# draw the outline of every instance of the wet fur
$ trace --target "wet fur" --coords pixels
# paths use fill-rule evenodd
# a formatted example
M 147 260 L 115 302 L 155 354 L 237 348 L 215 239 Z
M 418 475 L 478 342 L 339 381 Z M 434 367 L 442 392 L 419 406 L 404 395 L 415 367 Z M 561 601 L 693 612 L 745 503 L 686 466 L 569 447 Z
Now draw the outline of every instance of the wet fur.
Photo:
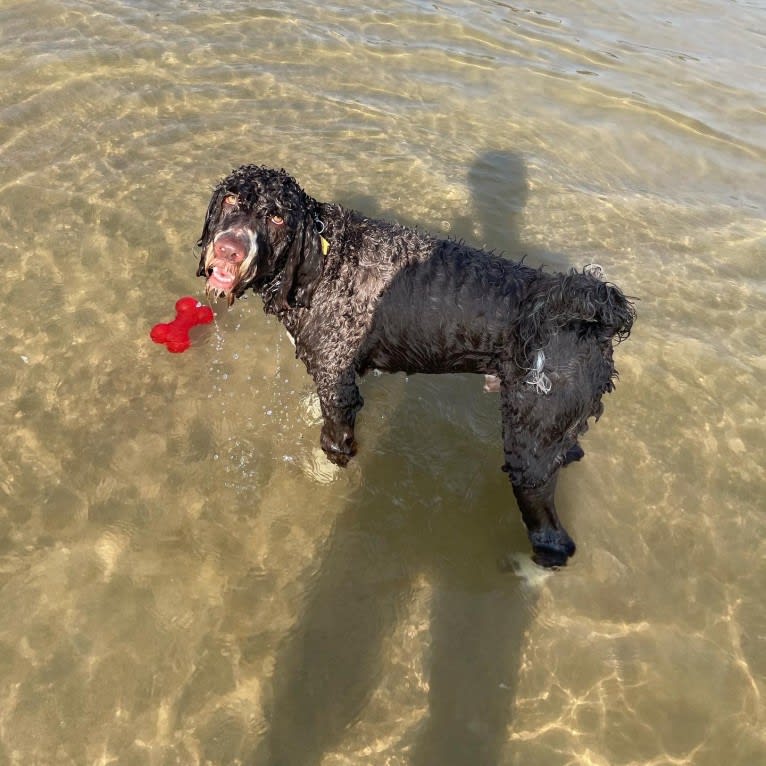
M 505 466 L 539 563 L 546 566 L 563 565 L 576 547 L 557 517 L 553 496 L 559 468 L 584 456 L 577 439 L 602 412 L 601 396 L 613 389 L 616 373 L 612 359 L 614 343 L 628 337 L 635 317 L 633 305 L 617 287 L 588 272 L 547 273 L 452 240 L 446 240 L 389 222 L 374 220 L 336 204 L 320 203 L 306 194 L 286 172 L 250 165 L 239 168 L 217 186 L 209 205 L 200 242 L 202 250 L 198 274 L 204 277 L 213 236 L 225 225 L 248 226 L 260 240 L 255 271 L 235 287 L 234 297 L 252 287 L 263 297 L 265 311 L 278 317 L 295 341 L 296 352 L 315 381 L 323 416 L 321 444 L 330 460 L 344 466 L 355 452 L 354 423 L 363 402 L 355 380 L 370 369 L 427 373 L 470 372 L 496 376 L 500 382 Z M 221 200 L 228 194 L 238 195 L 237 218 L 222 220 Z M 266 216 L 276 213 L 285 218 L 285 231 L 270 232 Z M 542 374 L 550 385 L 548 394 L 540 384 Z M 330 248 L 322 253 L 323 237 Z

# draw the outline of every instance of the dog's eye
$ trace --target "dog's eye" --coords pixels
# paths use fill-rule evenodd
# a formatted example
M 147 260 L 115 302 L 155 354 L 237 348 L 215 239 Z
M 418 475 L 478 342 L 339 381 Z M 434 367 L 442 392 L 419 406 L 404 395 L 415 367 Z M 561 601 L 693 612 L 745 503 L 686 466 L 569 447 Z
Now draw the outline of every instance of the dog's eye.
M 283 217 L 275 214 L 271 216 L 271 221 L 276 225 L 281 225 L 285 222 L 284 221 Z
M 225 206 L 234 206 L 238 204 L 238 196 L 233 194 L 229 194 L 225 196 L 223 201 Z

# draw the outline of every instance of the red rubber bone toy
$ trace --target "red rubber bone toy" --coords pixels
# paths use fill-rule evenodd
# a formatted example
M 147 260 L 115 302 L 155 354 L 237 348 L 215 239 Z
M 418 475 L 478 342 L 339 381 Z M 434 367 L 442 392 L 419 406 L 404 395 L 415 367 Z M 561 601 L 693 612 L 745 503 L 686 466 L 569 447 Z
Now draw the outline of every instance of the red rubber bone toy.
M 161 323 L 154 326 L 149 335 L 155 343 L 165 344 L 170 353 L 180 353 L 186 350 L 191 344 L 189 336 L 189 329 L 199 324 L 206 324 L 212 322 L 214 317 L 212 309 L 208 306 L 204 306 L 194 298 L 187 296 L 179 299 L 175 304 L 176 318 L 169 323 Z

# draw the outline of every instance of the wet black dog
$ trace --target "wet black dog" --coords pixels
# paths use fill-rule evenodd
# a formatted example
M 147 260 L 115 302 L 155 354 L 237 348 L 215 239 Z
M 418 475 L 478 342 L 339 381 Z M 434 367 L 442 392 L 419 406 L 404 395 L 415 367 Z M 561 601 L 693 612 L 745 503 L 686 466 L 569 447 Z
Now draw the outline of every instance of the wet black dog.
M 613 343 L 628 336 L 635 316 L 632 304 L 617 287 L 601 280 L 593 270 L 551 275 L 451 240 L 443 240 L 388 222 L 372 220 L 336 204 L 321 203 L 306 194 L 288 173 L 249 164 L 234 171 L 215 188 L 198 245 L 202 248 L 198 274 L 205 277 L 208 295 L 233 301 L 251 287 L 263 297 L 266 312 L 276 315 L 295 341 L 297 353 L 315 382 L 324 419 L 320 443 L 328 458 L 343 467 L 355 453 L 354 422 L 363 403 L 355 379 L 371 369 L 412 373 L 475 372 L 497 377 L 501 396 L 505 465 L 538 562 L 544 566 L 564 565 L 576 546 L 558 519 L 553 500 L 559 468 L 584 455 L 576 439 L 587 429 L 587 420 L 602 414 L 601 396 L 614 388 Z

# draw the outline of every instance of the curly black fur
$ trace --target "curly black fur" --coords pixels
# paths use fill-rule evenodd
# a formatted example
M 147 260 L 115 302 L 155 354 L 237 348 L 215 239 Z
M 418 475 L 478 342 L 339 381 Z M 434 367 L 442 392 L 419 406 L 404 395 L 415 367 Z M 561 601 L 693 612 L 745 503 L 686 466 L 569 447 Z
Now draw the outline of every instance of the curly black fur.
M 251 287 L 262 295 L 266 312 L 277 315 L 295 341 L 296 352 L 315 381 L 324 420 L 320 442 L 329 459 L 342 466 L 355 454 L 354 423 L 363 402 L 355 380 L 370 369 L 416 373 L 476 372 L 498 376 L 500 383 L 505 465 L 538 561 L 545 566 L 563 565 L 576 547 L 557 517 L 553 497 L 559 468 L 584 456 L 577 439 L 587 428 L 588 418 L 601 416 L 601 396 L 614 388 L 613 344 L 628 337 L 635 317 L 633 305 L 617 287 L 588 272 L 546 273 L 451 240 L 445 240 L 389 222 L 368 219 L 360 213 L 313 199 L 284 171 L 247 164 L 220 182 L 211 197 L 199 245 L 202 249 L 198 274 L 212 280 L 217 257 L 241 264 L 235 283 L 224 291 L 232 301 Z
M 543 347 L 552 334 L 578 322 L 583 333 L 592 332 L 601 340 L 608 341 L 615 337 L 619 342 L 628 337 L 635 317 L 634 307 L 618 288 L 584 271 L 571 270 L 568 274 L 546 279 L 545 274 L 530 288 L 525 299 L 524 311 L 519 319 L 518 326 L 519 339 L 526 350 Z

